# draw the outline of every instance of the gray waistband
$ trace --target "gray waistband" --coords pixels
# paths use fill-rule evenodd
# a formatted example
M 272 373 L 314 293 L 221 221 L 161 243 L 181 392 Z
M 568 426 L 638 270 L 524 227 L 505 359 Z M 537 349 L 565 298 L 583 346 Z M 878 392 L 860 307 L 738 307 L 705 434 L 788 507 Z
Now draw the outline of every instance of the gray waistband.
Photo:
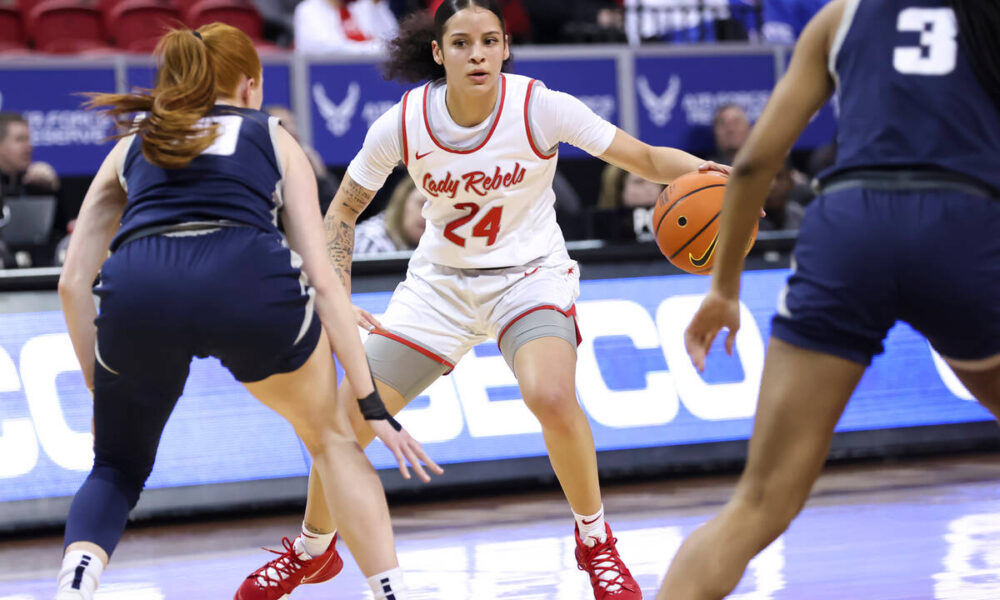
M 205 221 L 203 222 L 190 222 L 162 225 L 155 225 L 138 229 L 125 236 L 116 246 L 120 248 L 131 241 L 155 235 L 167 235 L 182 236 L 206 234 L 228 227 L 249 227 L 249 225 L 232 221 Z
M 937 171 L 895 170 L 855 170 L 831 176 L 817 185 L 817 193 L 825 194 L 848 189 L 865 189 L 903 191 L 936 190 L 952 190 L 987 198 L 1000 199 L 997 193 L 987 185 L 960 174 Z

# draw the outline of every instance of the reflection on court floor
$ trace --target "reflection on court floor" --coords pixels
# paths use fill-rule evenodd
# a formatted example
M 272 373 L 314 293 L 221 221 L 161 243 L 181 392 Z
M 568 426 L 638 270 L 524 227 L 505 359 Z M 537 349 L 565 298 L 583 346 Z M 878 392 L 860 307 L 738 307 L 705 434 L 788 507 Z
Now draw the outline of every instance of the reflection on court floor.
M 751 565 L 732 598 L 743 600 L 796 599 L 983 600 L 1000 598 L 1000 461 L 990 457 L 945 463 L 837 469 L 823 478 L 805 513 L 786 534 L 767 549 Z M 557 493 L 541 494 L 404 506 L 394 509 L 399 557 L 414 599 L 461 599 L 583 600 L 592 598 L 587 576 L 575 567 L 572 524 Z M 97 596 L 100 600 L 229 599 L 242 579 L 267 557 L 256 545 L 276 546 L 281 536 L 297 531 L 295 515 L 209 524 L 138 528 L 127 534 Z M 684 537 L 716 510 L 731 488 L 733 478 L 666 482 L 608 488 L 605 504 L 622 556 L 651 600 L 669 562 Z M 0 543 L 0 600 L 50 600 L 60 544 L 58 537 L 35 541 Z M 347 555 L 345 571 L 331 583 L 297 589 L 293 599 L 370 598 L 364 578 Z

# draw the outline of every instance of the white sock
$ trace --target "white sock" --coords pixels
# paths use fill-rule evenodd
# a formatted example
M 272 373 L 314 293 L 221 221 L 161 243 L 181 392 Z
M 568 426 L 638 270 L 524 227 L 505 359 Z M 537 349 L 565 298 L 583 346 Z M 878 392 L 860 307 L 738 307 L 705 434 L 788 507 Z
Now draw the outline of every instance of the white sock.
M 58 577 L 58 588 L 59 592 L 73 590 L 78 591 L 82 597 L 88 600 L 92 598 L 104 568 L 103 563 L 94 553 L 80 550 L 74 550 L 67 553 L 64 557 Z
M 376 600 L 404 600 L 407 598 L 405 586 L 403 579 L 402 571 L 397 567 L 397 568 L 374 575 L 367 580 Z
M 294 542 L 295 549 L 301 560 L 308 560 L 321 555 L 327 551 L 334 537 L 335 532 L 325 533 L 317 533 L 310 530 L 303 521 L 300 535 Z
M 574 513 L 574 515 L 581 539 L 586 546 L 592 547 L 597 543 L 603 542 L 607 539 L 604 514 L 603 504 L 599 511 L 592 515 L 585 516 Z

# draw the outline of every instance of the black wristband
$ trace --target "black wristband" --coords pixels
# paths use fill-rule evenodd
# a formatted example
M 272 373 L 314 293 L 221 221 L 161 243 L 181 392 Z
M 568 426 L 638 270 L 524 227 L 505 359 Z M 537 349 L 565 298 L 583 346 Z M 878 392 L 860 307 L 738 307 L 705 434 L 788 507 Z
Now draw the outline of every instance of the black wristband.
M 386 408 L 376 389 L 367 396 L 357 400 L 362 414 L 365 420 L 386 420 L 396 431 L 400 431 L 402 428 L 401 424 L 393 418 Z

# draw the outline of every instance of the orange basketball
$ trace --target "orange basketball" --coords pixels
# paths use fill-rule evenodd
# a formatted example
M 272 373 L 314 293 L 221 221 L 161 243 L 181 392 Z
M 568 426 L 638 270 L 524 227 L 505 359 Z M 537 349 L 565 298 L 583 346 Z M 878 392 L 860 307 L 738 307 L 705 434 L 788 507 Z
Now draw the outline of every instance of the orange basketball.
M 715 171 L 687 173 L 676 179 L 660 194 L 654 207 L 652 224 L 657 244 L 660 250 L 672 264 L 684 271 L 695 274 L 710 274 L 718 241 L 719 219 L 728 175 Z M 747 253 L 752 248 L 757 232 L 756 224 L 746 249 Z

